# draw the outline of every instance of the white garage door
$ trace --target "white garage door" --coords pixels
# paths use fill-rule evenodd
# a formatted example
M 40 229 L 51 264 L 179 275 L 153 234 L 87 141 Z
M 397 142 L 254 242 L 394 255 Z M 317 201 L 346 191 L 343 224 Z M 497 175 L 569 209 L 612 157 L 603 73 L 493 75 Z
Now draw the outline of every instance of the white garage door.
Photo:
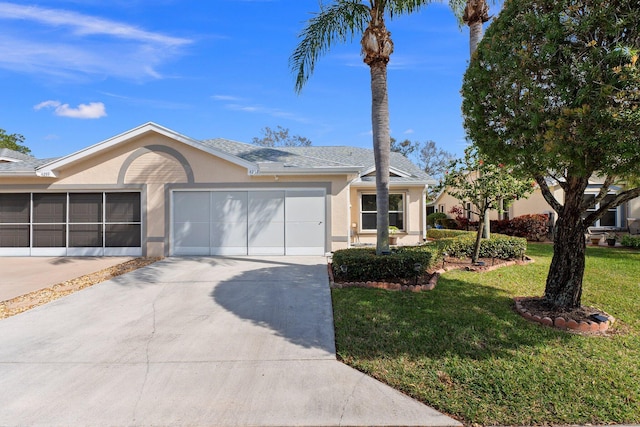
M 174 191 L 172 201 L 172 228 L 171 251 L 172 255 L 323 255 L 325 251 L 325 190 L 306 190 L 230 191 Z

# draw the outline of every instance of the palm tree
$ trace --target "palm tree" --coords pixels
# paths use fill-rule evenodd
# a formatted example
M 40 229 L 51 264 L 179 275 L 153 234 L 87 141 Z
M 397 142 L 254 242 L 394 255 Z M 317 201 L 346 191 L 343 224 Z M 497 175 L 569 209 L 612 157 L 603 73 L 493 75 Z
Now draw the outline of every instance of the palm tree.
M 463 22 L 470 27 L 470 42 L 469 44 L 471 57 L 477 49 L 477 46 L 482 37 L 483 31 L 483 24 L 489 21 L 490 17 L 488 13 L 489 11 L 489 7 L 485 0 L 468 0 L 463 13 Z
M 485 0 L 468 0 L 465 7 L 462 18 L 463 22 L 470 27 L 469 39 L 470 57 L 472 57 L 475 52 L 483 34 L 483 24 L 489 21 L 490 17 L 488 13 L 489 11 L 489 7 Z M 483 238 L 490 239 L 490 218 L 488 210 L 484 212 L 484 224 L 479 226 L 483 228 Z
M 377 238 L 376 253 L 380 255 L 389 251 L 389 173 L 390 139 L 387 79 L 387 65 L 394 48 L 390 33 L 385 26 L 385 15 L 392 17 L 413 12 L 434 0 L 335 0 L 326 7 L 321 3 L 319 12 L 309 20 L 299 36 L 300 41 L 290 58 L 290 65 L 296 76 L 295 90 L 299 93 L 313 71 L 318 58 L 327 52 L 335 42 L 345 42 L 353 40 L 356 35 L 362 34 L 361 44 L 364 61 L 370 68 L 372 101 L 372 121 L 373 143 L 376 173 L 377 227 Z M 451 0 L 450 4 L 460 4 L 462 0 Z

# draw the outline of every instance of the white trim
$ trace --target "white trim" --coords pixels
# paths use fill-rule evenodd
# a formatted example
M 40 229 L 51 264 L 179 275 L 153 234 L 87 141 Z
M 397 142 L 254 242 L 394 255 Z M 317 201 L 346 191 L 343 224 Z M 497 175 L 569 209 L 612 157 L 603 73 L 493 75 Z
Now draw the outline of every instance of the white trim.
M 9 157 L 0 157 L 0 162 L 9 162 L 13 163 L 16 162 L 20 162 L 21 160 Z
M 325 256 L 325 247 L 313 247 L 293 247 L 285 248 L 285 255 L 290 256 Z
M 247 168 L 249 174 L 258 169 L 256 164 L 245 160 L 216 148 L 206 146 L 198 141 L 151 122 L 145 124 L 103 141 L 86 148 L 85 148 L 36 168 L 36 173 L 38 176 L 53 177 L 57 177 L 56 171 L 65 166 L 98 154 L 105 150 L 150 132 L 154 132 L 197 149 L 208 153 L 237 165 Z
M 407 187 L 423 187 L 426 185 L 435 185 L 438 183 L 435 181 L 407 181 L 403 182 L 389 182 L 389 188 L 398 187 L 406 188 Z M 362 178 L 358 178 L 353 181 L 354 187 L 361 188 L 365 188 L 376 187 L 376 182 L 362 181 Z
M 27 257 L 31 255 L 30 250 L 30 248 L 20 247 L 16 247 L 14 248 L 0 248 L 0 256 L 3 257 Z
M 360 170 L 356 167 L 314 167 L 310 168 L 290 167 L 280 166 L 282 167 L 264 167 L 265 163 L 258 163 L 258 169 L 255 173 L 251 173 L 251 175 L 265 176 L 278 175 L 299 175 L 303 174 L 320 175 L 353 174 Z
M 392 174 L 396 175 L 399 177 L 408 178 L 413 177 L 413 175 L 405 171 L 399 169 L 392 166 L 390 166 L 389 169 L 389 173 Z M 366 169 L 361 172 L 361 176 L 366 176 L 376 171 L 375 166 L 369 167 L 371 168 Z
M 121 256 L 142 257 L 142 247 L 104 247 L 104 256 Z
M 68 247 L 67 250 L 67 256 L 76 256 L 80 257 L 85 256 L 105 256 L 104 248 L 100 247 Z
M 30 256 L 37 256 L 58 257 L 62 257 L 67 256 L 67 247 L 61 247 L 43 248 L 37 247 L 39 248 L 31 248 Z
M 368 211 L 364 212 L 362 208 L 362 195 L 372 195 L 376 196 L 376 194 L 369 191 L 358 191 L 359 213 L 359 217 L 358 232 L 362 234 L 372 233 L 371 234 L 377 233 L 377 228 L 373 229 L 362 229 L 362 217 L 363 213 L 373 213 L 372 211 Z M 403 228 L 398 231 L 405 234 L 409 231 L 408 229 L 409 219 L 407 209 L 407 191 L 398 191 L 392 192 L 390 189 L 389 196 L 396 194 L 401 194 L 402 196 L 403 211 L 402 212 Z M 389 213 L 397 213 L 400 211 L 393 211 L 389 210 Z M 377 213 L 377 209 L 375 212 Z

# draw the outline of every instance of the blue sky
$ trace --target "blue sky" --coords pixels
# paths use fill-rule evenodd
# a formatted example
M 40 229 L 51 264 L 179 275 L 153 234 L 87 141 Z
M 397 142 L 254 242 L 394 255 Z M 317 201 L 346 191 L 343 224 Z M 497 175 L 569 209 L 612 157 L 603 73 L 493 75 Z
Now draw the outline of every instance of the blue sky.
M 314 73 L 300 95 L 294 92 L 294 76 L 287 62 L 306 20 L 318 9 L 318 0 L 58 0 L 0 1 L 0 129 L 24 135 L 33 155 L 40 158 L 63 156 L 151 121 L 198 140 L 219 137 L 245 142 L 261 135 L 261 128 L 283 126 L 295 134 L 310 138 L 314 145 L 349 145 L 370 148 L 371 138 L 369 69 L 360 58 L 359 39 L 350 44 L 334 46 L 329 54 L 321 58 Z M 391 132 L 397 140 L 434 140 L 439 147 L 460 155 L 465 145 L 460 108 L 460 85 L 468 60 L 468 28 L 461 28 L 447 5 L 435 3 L 416 14 L 387 22 L 396 47 L 388 68 Z

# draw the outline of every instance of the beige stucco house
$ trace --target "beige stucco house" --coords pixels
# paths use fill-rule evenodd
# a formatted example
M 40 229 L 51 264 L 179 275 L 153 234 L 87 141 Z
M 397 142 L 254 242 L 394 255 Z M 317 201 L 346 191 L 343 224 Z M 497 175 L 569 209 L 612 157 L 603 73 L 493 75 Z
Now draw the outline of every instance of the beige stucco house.
M 527 197 L 519 199 L 504 208 L 501 216 L 498 210 L 490 211 L 490 220 L 518 217 L 522 215 L 533 214 L 548 214 L 553 220 L 556 214 L 544 198 L 540 189 L 536 184 L 535 190 Z M 593 225 L 594 229 L 627 229 L 630 222 L 640 219 L 640 198 L 636 198 L 616 208 L 612 209 L 602 218 Z M 477 221 L 477 216 L 472 212 L 477 212 L 476 208 L 467 202 L 456 199 L 444 189 L 439 193 L 434 201 L 429 204 L 435 211 L 445 213 L 452 217 L 449 212 L 453 206 L 462 206 L 468 218 L 473 221 Z M 592 178 L 585 192 L 585 198 L 595 198 L 601 189 L 602 181 L 597 178 Z M 561 187 L 556 181 L 548 180 L 549 187 L 554 196 L 561 204 L 564 200 L 564 193 Z M 623 188 L 612 186 L 607 197 L 611 197 Z M 595 204 L 592 209 L 596 210 Z
M 268 148 L 222 139 L 196 140 L 153 123 L 148 123 L 66 156 L 55 159 L 39 159 L 4 149 L 0 151 L 0 256 L 121 256 L 242 255 L 321 255 L 357 243 L 375 243 L 375 170 L 372 150 L 353 147 L 298 147 Z M 391 153 L 390 222 L 400 229 L 399 244 L 415 244 L 425 239 L 426 227 L 424 199 L 427 187 L 436 183 L 402 155 Z

